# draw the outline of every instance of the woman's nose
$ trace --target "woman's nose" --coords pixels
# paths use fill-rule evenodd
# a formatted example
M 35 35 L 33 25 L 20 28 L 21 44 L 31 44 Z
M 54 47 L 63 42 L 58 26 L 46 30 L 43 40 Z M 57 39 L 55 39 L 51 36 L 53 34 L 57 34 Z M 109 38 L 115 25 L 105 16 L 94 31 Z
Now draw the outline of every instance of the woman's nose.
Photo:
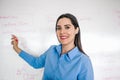
M 60 33 L 65 33 L 65 31 L 66 30 L 62 29 L 61 28 Z

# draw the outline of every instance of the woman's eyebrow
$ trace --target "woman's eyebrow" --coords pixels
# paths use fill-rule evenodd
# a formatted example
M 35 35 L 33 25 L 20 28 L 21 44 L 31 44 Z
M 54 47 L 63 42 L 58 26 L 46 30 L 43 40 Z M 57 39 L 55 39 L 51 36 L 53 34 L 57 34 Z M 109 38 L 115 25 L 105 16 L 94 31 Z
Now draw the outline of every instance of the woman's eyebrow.
M 57 27 L 60 27 L 62 25 L 57 25 Z
M 71 24 L 66 24 L 63 26 L 71 26 Z
M 66 24 L 63 26 L 71 26 L 71 24 Z M 61 25 L 57 25 L 57 27 L 61 27 Z

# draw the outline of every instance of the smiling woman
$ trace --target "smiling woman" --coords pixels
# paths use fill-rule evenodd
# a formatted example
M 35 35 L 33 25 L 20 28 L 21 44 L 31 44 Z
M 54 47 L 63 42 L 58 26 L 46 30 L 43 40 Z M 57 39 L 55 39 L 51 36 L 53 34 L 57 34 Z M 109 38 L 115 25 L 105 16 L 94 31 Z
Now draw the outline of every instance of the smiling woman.
M 57 33 L 57 36 L 59 41 L 62 44 L 63 47 L 65 47 L 65 46 L 68 47 L 68 49 L 70 49 L 70 50 L 73 49 L 76 46 L 74 45 L 74 38 L 75 38 L 75 36 L 78 33 L 78 28 L 76 29 L 74 28 L 74 25 L 73 26 L 71 22 L 70 19 L 67 18 L 62 18 L 58 21 L 58 23 L 57 22 L 56 33 Z M 62 49 L 63 52 L 62 52 L 62 54 L 69 51 L 69 50 L 67 50 L 67 51 L 64 50 L 65 48 Z M 64 51 L 66 51 L 64 52 Z M 68 46 L 69 46 L 69 47 Z M 67 48 L 66 48 L 67 49 Z
M 58 40 L 61 43 L 58 45 L 54 45 L 50 47 L 47 51 L 38 57 L 35 57 L 22 50 L 18 47 L 18 40 L 16 36 L 14 34 L 12 37 L 12 42 L 13 48 L 19 55 L 22 58 L 29 64 L 33 67 L 36 68 L 43 68 L 44 66 L 44 71 L 43 80 L 94 80 L 93 70 L 90 58 L 85 54 L 82 48 L 80 36 L 80 30 L 76 17 L 71 14 L 67 13 L 68 14 L 63 14 L 59 17 L 58 18 L 56 24 L 56 33 Z
M 57 29 L 61 29 L 62 28 L 62 26 L 66 26 L 64 27 L 67 30 L 67 32 L 69 32 L 70 33 L 71 32 L 71 37 L 73 37 L 72 39 L 74 40 L 72 40 L 74 43 L 72 44 L 78 47 L 79 50 L 85 54 L 85 52 L 83 51 L 83 49 L 82 50 L 81 37 L 80 37 L 80 28 L 77 20 L 76 17 L 71 14 L 64 14 L 59 17 L 57 20 L 57 22 L 56 22 L 56 32 L 58 32 L 58 30 Z M 59 37 L 58 37 L 58 40 L 59 40 Z M 62 24 L 60 25 L 60 24 Z M 74 31 L 74 32 L 73 31 Z M 73 33 L 72 33 L 73 32 Z

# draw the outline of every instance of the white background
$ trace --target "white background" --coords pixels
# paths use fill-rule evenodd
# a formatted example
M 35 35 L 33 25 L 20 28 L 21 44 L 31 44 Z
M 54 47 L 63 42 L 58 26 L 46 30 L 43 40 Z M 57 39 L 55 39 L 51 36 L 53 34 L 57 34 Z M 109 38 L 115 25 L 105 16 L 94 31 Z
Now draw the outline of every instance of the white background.
M 39 56 L 41 54 L 46 50 L 52 45 L 57 44 L 59 44 L 56 37 L 55 30 L 55 25 L 57 17 L 64 13 L 70 13 L 76 16 L 78 20 L 81 30 L 82 43 L 84 51 L 90 56 L 93 66 L 94 70 L 95 80 L 120 80 L 120 62 L 119 64 L 120 58 L 120 0 L 47 0 L 0 0 L 0 80 L 41 80 L 42 78 L 43 73 L 43 69 L 34 69 L 18 56 L 12 48 L 11 41 L 11 34 L 15 34 L 18 37 L 19 41 L 19 46 L 24 50 L 35 56 Z

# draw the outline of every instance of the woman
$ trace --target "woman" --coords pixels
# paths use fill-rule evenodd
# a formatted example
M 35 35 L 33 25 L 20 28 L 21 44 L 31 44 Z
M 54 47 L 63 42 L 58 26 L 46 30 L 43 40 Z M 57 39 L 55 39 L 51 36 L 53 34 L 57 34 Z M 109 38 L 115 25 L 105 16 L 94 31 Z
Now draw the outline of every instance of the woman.
M 82 48 L 80 37 L 80 30 L 76 17 L 71 14 L 67 13 L 68 14 L 63 14 L 59 17 L 58 18 L 56 22 L 56 33 L 58 40 L 60 43 L 60 45 L 54 45 L 50 47 L 47 51 L 40 56 L 39 57 L 35 57 L 22 50 L 18 47 L 18 40 L 16 36 L 12 36 L 12 42 L 13 48 L 19 55 L 22 58 L 29 64 L 33 67 L 36 68 L 44 68 L 43 80 L 94 80 L 93 70 L 91 62 L 89 58 L 85 53 Z

